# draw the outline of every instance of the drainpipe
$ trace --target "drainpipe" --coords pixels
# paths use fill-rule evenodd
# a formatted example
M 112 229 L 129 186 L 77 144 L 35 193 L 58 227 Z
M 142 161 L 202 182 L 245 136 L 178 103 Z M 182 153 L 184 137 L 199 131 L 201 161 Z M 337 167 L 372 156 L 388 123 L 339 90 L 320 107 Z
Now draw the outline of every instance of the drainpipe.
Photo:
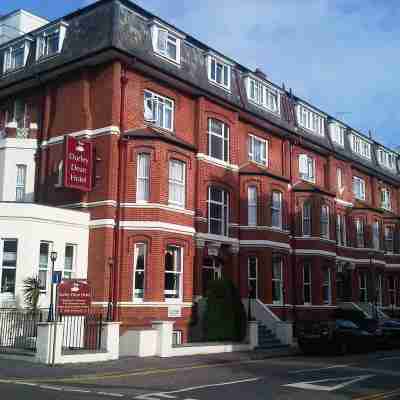
M 124 161 L 124 151 L 126 143 L 123 137 L 123 134 L 125 130 L 124 122 L 125 106 L 125 99 L 126 85 L 128 81 L 125 67 L 122 67 L 121 72 L 121 90 L 120 119 L 119 123 L 120 127 L 120 135 L 118 141 L 118 154 L 117 177 L 117 189 L 116 210 L 116 214 L 114 230 L 114 237 L 113 256 L 114 264 L 112 280 L 113 278 L 113 311 L 112 316 L 113 321 L 118 321 L 119 315 L 118 303 L 120 296 L 120 267 L 121 263 L 120 256 L 120 236 L 121 203 L 123 184 L 122 174 L 124 166 L 123 159 Z

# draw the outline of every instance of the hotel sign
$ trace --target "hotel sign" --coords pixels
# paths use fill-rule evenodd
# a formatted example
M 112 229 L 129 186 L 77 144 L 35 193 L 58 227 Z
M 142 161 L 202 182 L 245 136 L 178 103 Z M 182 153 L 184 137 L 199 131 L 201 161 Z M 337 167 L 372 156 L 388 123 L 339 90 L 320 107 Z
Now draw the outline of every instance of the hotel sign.
M 71 136 L 66 136 L 65 141 L 64 173 L 64 187 L 75 189 L 87 192 L 92 190 L 93 160 L 93 144 L 87 141 L 81 140 Z
M 91 303 L 91 288 L 86 280 L 71 279 L 73 280 L 62 280 L 58 287 L 58 297 L 57 310 L 60 315 L 84 315 L 88 313 L 90 309 Z

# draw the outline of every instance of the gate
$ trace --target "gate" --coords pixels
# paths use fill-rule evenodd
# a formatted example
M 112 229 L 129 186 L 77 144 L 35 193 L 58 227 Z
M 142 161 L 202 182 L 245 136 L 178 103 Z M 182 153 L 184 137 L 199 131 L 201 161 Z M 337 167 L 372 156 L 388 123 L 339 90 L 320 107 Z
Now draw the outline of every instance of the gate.
M 101 339 L 103 324 L 103 316 L 100 314 L 95 314 L 93 315 L 81 315 L 74 316 L 64 315 L 60 316 L 60 319 L 63 324 L 63 335 L 62 352 L 84 351 L 88 352 L 101 350 Z
M 36 351 L 37 329 L 37 324 L 42 321 L 42 315 L 41 311 L 36 314 L 29 313 L 12 309 L 0 309 L 0 352 L 12 352 L 13 350 Z

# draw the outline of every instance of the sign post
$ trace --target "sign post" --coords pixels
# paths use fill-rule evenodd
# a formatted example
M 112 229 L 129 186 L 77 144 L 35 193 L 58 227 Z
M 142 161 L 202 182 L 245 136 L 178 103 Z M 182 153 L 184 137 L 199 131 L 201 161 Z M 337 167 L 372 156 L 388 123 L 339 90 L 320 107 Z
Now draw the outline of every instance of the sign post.
M 58 301 L 57 308 L 59 315 L 86 315 L 89 313 L 91 304 L 91 288 L 86 280 L 73 279 L 71 280 L 62 280 L 58 288 Z

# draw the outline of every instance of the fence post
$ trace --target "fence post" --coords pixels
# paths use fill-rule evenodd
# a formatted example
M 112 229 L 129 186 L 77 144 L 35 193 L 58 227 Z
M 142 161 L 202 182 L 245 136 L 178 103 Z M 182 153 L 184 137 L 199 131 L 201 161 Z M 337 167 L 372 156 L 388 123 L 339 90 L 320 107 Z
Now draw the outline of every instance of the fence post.
M 120 322 L 107 321 L 102 323 L 101 340 L 101 350 L 105 351 L 111 355 L 111 359 L 119 359 L 119 340 L 120 336 L 119 334 Z
M 49 364 L 55 363 L 56 364 L 60 361 L 61 357 L 62 346 L 63 336 L 63 324 L 59 322 L 54 322 L 50 323 L 44 322 L 46 323 L 39 323 L 37 326 L 37 332 L 36 355 L 35 357 L 37 361 L 42 363 Z
M 174 321 L 154 321 L 152 324 L 153 329 L 154 329 L 158 332 L 157 347 L 156 354 L 161 357 L 167 357 L 170 355 L 172 348 L 173 329 Z

